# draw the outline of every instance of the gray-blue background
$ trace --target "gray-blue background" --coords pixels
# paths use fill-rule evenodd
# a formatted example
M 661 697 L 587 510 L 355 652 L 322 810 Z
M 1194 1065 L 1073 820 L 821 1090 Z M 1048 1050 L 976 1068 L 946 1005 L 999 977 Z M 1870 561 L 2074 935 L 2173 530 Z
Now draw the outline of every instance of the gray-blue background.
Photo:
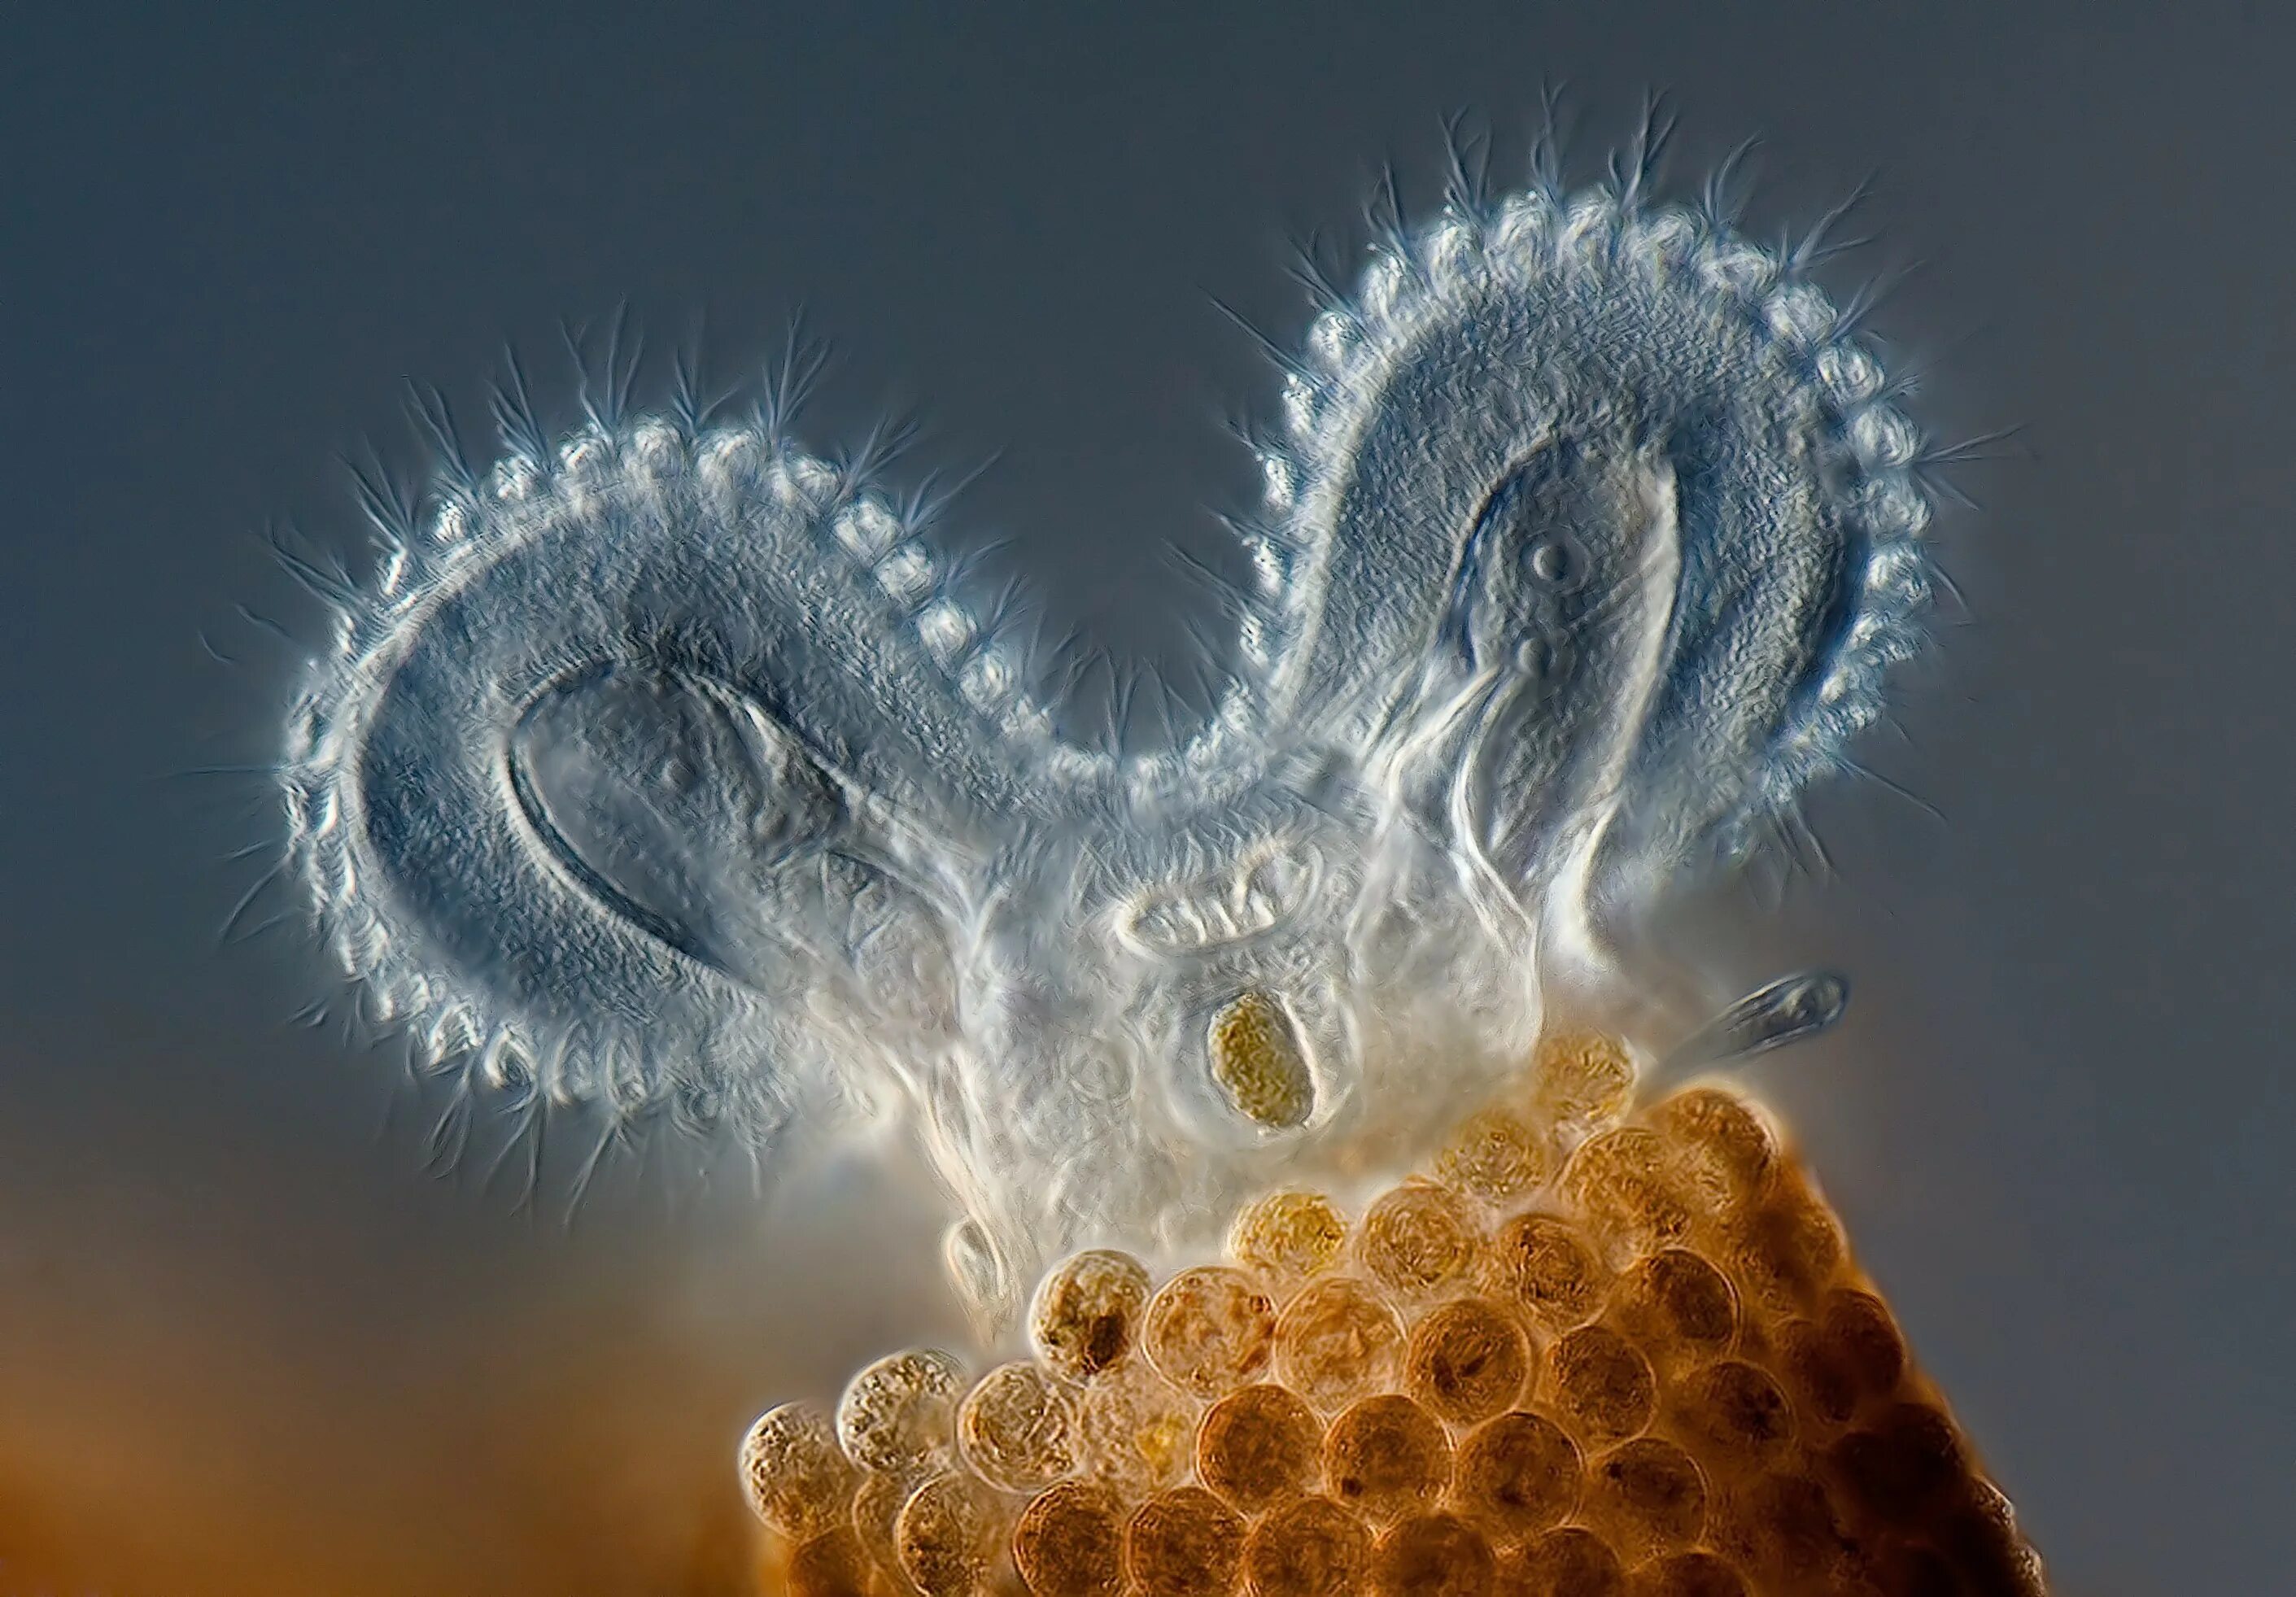
M 2296 1473 L 2291 1125 L 2287 651 L 2296 563 L 2290 193 L 2296 192 L 2295 32 L 2275 7 L 2011 5 L 1982 4 L 1210 7 L 472 7 L 445 12 L 53 7 L 0 27 L 0 1590 L 182 1594 L 699 1592 L 734 1537 L 726 1451 L 749 1413 L 943 1323 L 920 1189 L 887 1202 L 866 1168 L 820 1174 L 800 1208 L 759 1218 L 734 1183 L 614 1167 L 575 1227 L 514 1209 L 512 1181 L 425 1180 L 423 1133 L 441 1098 L 409 1087 L 394 1058 L 288 1025 L 318 970 L 291 926 L 224 949 L 216 930 L 260 865 L 223 856 L 267 835 L 261 783 L 180 772 L 266 758 L 292 661 L 236 604 L 318 635 L 260 537 L 278 520 L 354 545 L 342 455 L 374 437 L 401 470 L 400 381 L 438 381 L 473 422 L 506 342 L 562 397 L 557 323 L 630 308 L 665 347 L 701 323 L 712 369 L 736 379 L 801 304 L 840 357 L 804 433 L 832 449 L 902 402 L 931 425 L 919 463 L 997 460 L 951 520 L 1131 659 L 1173 659 L 1191 592 L 1152 557 L 1166 534 L 1222 560 L 1213 509 L 1245 504 L 1252 479 L 1223 421 L 1273 413 L 1274 376 L 1211 295 L 1290 340 L 1303 326 L 1287 250 L 1317 226 L 1345 241 L 1382 160 L 1431 204 L 1446 112 L 1484 112 L 1513 170 L 1546 80 L 1570 84 L 1588 170 L 1655 86 L 1684 112 L 1677 179 L 1758 135 L 1756 225 L 1802 222 L 1874 169 L 1876 246 L 1839 264 L 1838 286 L 1916 266 L 1877 317 L 1898 359 L 1928 370 L 1920 414 L 1943 437 L 2021 425 L 2016 446 L 1956 479 L 1983 506 L 1941 518 L 1937 535 L 1966 596 L 1873 764 L 1943 815 L 1866 784 L 1818 806 L 1836 870 L 1819 890 L 1718 896 L 1696 938 L 1734 978 L 1825 959 L 1860 983 L 1844 1033 L 1762 1068 L 1870 1262 L 2073 1597 L 2284 1589 L 2286 1496 Z

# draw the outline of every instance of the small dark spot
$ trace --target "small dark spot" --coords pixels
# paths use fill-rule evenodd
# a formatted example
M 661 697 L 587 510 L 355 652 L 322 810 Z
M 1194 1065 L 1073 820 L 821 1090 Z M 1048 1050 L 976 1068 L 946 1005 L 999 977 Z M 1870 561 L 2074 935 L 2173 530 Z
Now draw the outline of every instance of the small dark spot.
M 1080 1361 L 1086 1374 L 1095 1374 L 1113 1364 L 1125 1352 L 1128 1338 L 1128 1326 L 1125 1317 L 1111 1313 L 1095 1317 L 1088 1329 Z

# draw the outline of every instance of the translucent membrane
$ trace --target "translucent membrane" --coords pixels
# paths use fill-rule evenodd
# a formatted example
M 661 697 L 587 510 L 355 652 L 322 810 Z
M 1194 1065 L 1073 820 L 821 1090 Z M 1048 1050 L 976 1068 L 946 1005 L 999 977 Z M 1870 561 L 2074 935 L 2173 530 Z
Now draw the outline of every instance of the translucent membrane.
M 1544 1024 L 1541 970 L 1612 965 L 1605 929 L 1653 906 L 1674 880 L 1753 848 L 1881 713 L 1888 674 L 1920 649 L 1931 589 L 1926 446 L 1859 329 L 1808 275 L 1823 250 L 1764 250 L 1718 213 L 1658 203 L 1632 161 L 1606 186 L 1449 198 L 1424 225 L 1394 218 L 1349 291 L 1324 292 L 1302 354 L 1284 362 L 1281 428 L 1252 429 L 1264 494 L 1242 514 L 1201 635 L 1234 639 L 1167 680 L 1122 673 L 1104 738 L 1072 740 L 1047 685 L 1095 665 L 1089 648 L 1039 638 L 929 527 L 937 497 L 867 448 L 832 463 L 789 436 L 783 403 L 632 411 L 627 370 L 585 386 L 582 424 L 555 438 L 517 383 L 501 397 L 498 458 L 465 460 L 442 412 L 424 418 L 447 456 L 426 488 L 365 494 L 379 558 L 364 583 L 291 562 L 335 611 L 290 710 L 275 768 L 292 878 L 360 1012 L 506 1108 L 592 1104 L 616 1130 L 661 1116 L 775 1150 L 773 1171 L 857 1151 L 900 1121 L 963 1209 L 948 1262 L 983 1332 L 1015 1327 L 1029 1282 L 1078 1247 L 1148 1236 L 1193 1252 L 1283 1176 L 1341 1184 L 1455 1133 L 1431 1166 L 1441 1190 L 1502 1224 L 1535 1197 L 1570 1211 L 1574 1236 L 1518 1228 L 1488 1271 L 1519 1290 L 1540 1332 L 1569 1329 L 1636 1252 L 1684 1237 L 1701 1208 L 1652 1168 L 1658 1127 L 1618 1125 L 1637 1074 L 1604 1038 L 1556 1052 L 1537 1092 L 1470 1118 Z M 1839 978 L 1810 971 L 1762 989 L 1682 1047 L 1670 1071 L 1777 1046 L 1829 1026 L 1847 997 Z M 1365 1220 L 1361 1268 L 1400 1293 L 1440 1295 L 1464 1263 L 1423 1194 Z M 1726 1258 L 1751 1297 L 1793 1298 L 1809 1283 L 1810 1216 L 1781 1212 Z M 1319 1269 L 1316 1216 L 1265 1216 L 1240 1255 L 1277 1298 Z
M 1230 1257 L 1193 1263 L 1162 1280 L 1119 1252 L 1083 1253 L 1052 1270 L 1034 1297 L 1030 1358 L 994 1367 L 962 1391 L 947 1355 L 899 1353 L 857 1374 L 835 1418 L 797 1404 L 764 1415 L 742 1449 L 743 1480 L 766 1531 L 761 1592 L 881 1597 L 2040 1597 L 2041 1568 L 1935 1388 L 1917 1372 L 1888 1305 L 1855 1270 L 1838 1222 L 1761 1111 L 1728 1092 L 1700 1085 L 1631 1112 L 1621 1052 L 1598 1037 L 1546 1042 L 1526 1080 L 1469 1119 L 1426 1173 L 1353 1201 L 1285 1188 L 1248 1204 L 1230 1231 Z

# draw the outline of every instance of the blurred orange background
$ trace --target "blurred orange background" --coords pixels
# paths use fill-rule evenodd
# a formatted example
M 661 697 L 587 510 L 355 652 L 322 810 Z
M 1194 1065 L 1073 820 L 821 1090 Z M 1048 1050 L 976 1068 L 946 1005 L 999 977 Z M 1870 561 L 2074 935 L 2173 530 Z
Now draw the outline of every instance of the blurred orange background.
M 706 1184 L 652 1146 L 649 1166 L 611 1158 L 570 1225 L 564 1209 L 578 1127 L 564 1121 L 536 1204 L 519 1207 L 520 1157 L 489 1189 L 478 1179 L 494 1148 L 481 1138 L 455 1180 L 423 1180 L 411 1118 L 444 1102 L 379 1072 L 366 1102 L 397 1110 L 393 1130 L 326 1149 L 330 1125 L 291 1163 L 278 1146 L 243 1146 L 227 1180 L 185 1187 L 158 1142 L 231 1134 L 215 1122 L 107 1123 L 105 1157 L 12 1137 L 0 1122 L 0 1588 L 9 1597 L 425 1597 L 484 1592 L 504 1597 L 727 1597 L 751 1590 L 752 1525 L 735 1488 L 734 1445 L 757 1412 L 788 1396 L 832 1397 L 849 1370 L 890 1346 L 959 1329 L 939 1287 L 936 1200 L 914 1176 L 866 1167 L 815 1170 L 770 1208 L 756 1205 L 742 1163 L 726 1159 Z

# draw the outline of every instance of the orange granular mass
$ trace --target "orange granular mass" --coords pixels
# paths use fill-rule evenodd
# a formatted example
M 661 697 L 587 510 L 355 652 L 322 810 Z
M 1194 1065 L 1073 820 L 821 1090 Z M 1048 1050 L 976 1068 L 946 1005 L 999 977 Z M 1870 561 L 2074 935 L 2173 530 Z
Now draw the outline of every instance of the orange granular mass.
M 1470 1120 L 1435 1163 L 1349 1216 L 1329 1195 L 1273 1191 L 1237 1216 L 1227 1265 L 1206 1260 L 1156 1286 L 1136 1260 L 1101 1249 L 1057 1266 L 1031 1305 L 1032 1362 L 993 1370 L 954 1409 L 933 1382 L 890 1382 L 885 1361 L 852 1396 L 846 1448 L 826 1414 L 799 1404 L 770 1412 L 743 1444 L 742 1480 L 768 1537 L 764 1591 L 804 1597 L 1813 1597 L 1948 1592 L 2044 1597 L 2040 1566 L 1936 1391 L 1916 1370 L 1889 1306 L 1856 1272 L 1838 1220 L 1759 1110 L 1720 1088 L 1697 1086 L 1629 1116 L 1630 1058 L 1609 1040 L 1580 1035 L 1543 1044 L 1525 1093 Z

